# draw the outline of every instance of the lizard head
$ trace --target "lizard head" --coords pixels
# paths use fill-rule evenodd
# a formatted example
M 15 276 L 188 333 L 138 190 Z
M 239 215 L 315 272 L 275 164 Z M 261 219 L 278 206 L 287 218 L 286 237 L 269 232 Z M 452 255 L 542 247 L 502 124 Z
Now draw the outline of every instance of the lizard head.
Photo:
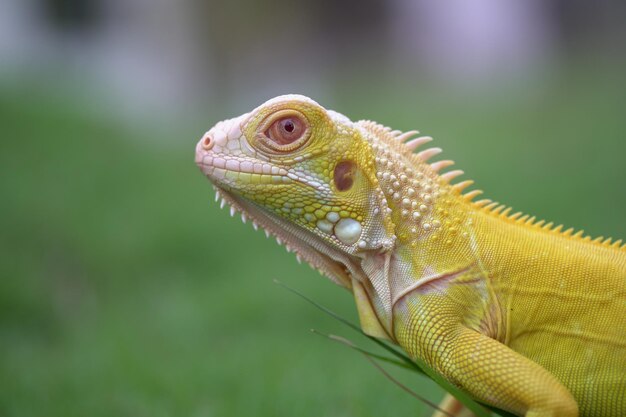
M 366 129 L 339 113 L 326 109 L 307 97 L 296 95 L 285 95 L 269 100 L 249 113 L 218 123 L 203 135 L 196 148 L 196 163 L 213 184 L 220 198 L 231 206 L 231 212 L 240 211 L 243 219 L 250 218 L 255 227 L 260 226 L 273 235 L 290 250 L 339 284 L 350 287 L 351 276 L 363 274 L 359 261 L 367 253 L 383 251 L 393 246 L 395 238 L 384 193 L 380 190 L 376 176 L 375 154 Z
M 446 160 L 430 163 L 426 161 L 442 150 L 433 147 L 414 154 L 416 148 L 430 141 L 430 137 L 415 137 L 417 131 L 399 132 L 370 121 L 353 122 L 339 113 L 326 109 L 307 97 L 287 94 L 270 100 L 248 113 L 217 123 L 199 141 L 196 148 L 196 163 L 216 188 L 216 199 L 231 206 L 231 215 L 241 211 L 243 221 L 251 219 L 254 227 L 262 227 L 268 236 L 273 235 L 291 251 L 337 283 L 353 290 L 363 330 L 372 336 L 393 337 L 392 308 L 396 301 L 413 288 L 415 277 L 430 276 L 448 271 L 447 264 L 440 268 L 433 267 L 446 258 L 441 253 L 466 253 L 465 211 L 461 210 L 464 202 L 481 192 L 477 190 L 458 197 L 471 180 L 450 186 L 449 181 L 462 173 L 459 169 L 439 175 L 438 171 L 453 164 Z

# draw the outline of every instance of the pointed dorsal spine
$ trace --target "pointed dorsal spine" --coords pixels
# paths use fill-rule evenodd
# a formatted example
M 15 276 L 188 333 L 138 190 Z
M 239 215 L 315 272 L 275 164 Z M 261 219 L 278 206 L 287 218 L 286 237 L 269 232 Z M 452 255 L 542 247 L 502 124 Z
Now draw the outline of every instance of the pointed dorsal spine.
M 585 236 L 583 230 L 576 231 L 572 228 L 562 231 L 563 225 L 554 226 L 554 223 L 543 220 L 537 220 L 535 216 L 531 216 L 518 211 L 511 215 L 512 208 L 487 199 L 472 201 L 484 191 L 475 189 L 461 194 L 465 201 L 471 202 L 475 207 L 504 219 L 551 233 L 558 234 L 562 236 L 586 241 L 603 246 L 626 251 L 626 244 L 621 239 L 614 241 L 610 238 L 600 237 L 593 239 L 589 235 Z M 442 148 L 434 147 L 415 153 L 416 149 L 433 140 L 432 136 L 417 136 L 420 131 L 414 130 L 404 132 L 387 127 L 371 121 L 362 121 L 371 132 L 394 138 L 397 142 L 402 143 L 407 154 L 412 154 L 419 162 L 424 163 L 442 152 Z M 451 185 L 452 189 L 460 194 L 468 187 L 475 183 L 471 180 L 467 180 L 454 184 L 450 184 L 451 181 L 465 173 L 461 170 L 454 170 L 438 175 L 442 180 Z M 429 164 L 431 170 L 436 173 L 455 164 L 453 160 L 440 160 Z

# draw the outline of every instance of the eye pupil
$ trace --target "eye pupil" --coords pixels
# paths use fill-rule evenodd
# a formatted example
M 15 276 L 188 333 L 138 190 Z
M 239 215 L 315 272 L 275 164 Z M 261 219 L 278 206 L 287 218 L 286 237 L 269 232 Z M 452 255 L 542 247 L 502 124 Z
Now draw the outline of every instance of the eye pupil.
M 286 122 L 285 120 L 283 127 L 288 133 L 292 133 L 295 129 L 295 125 L 294 124 L 291 120 L 287 120 Z

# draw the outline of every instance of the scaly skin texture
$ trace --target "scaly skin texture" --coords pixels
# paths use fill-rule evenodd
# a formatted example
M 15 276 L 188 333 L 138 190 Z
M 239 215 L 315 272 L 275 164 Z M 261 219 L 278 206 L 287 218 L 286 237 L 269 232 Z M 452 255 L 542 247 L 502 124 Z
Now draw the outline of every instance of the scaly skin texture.
M 368 121 L 353 122 L 305 97 L 291 94 L 270 100 L 248 114 L 218 123 L 202 137 L 196 148 L 196 162 L 231 208 L 283 241 L 289 249 L 354 294 L 362 326 L 368 334 L 392 340 L 481 401 L 522 416 L 626 416 L 626 249 L 619 242 L 596 240 L 539 222 L 486 200 L 472 201 L 479 191 L 463 192 L 472 182 L 449 183 L 462 171 L 439 172 L 452 161 L 426 162 L 441 150 L 433 148 L 415 154 L 411 151 L 430 140 L 427 136 L 412 139 L 417 132 L 400 133 Z

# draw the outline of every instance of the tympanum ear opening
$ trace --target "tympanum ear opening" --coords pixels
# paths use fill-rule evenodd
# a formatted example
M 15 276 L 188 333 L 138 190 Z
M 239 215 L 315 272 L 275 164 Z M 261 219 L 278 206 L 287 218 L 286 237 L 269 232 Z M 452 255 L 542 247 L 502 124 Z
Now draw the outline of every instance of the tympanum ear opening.
M 335 186 L 339 192 L 347 191 L 352 188 L 357 167 L 355 162 L 350 160 L 345 160 L 340 162 L 335 166 L 333 178 Z

